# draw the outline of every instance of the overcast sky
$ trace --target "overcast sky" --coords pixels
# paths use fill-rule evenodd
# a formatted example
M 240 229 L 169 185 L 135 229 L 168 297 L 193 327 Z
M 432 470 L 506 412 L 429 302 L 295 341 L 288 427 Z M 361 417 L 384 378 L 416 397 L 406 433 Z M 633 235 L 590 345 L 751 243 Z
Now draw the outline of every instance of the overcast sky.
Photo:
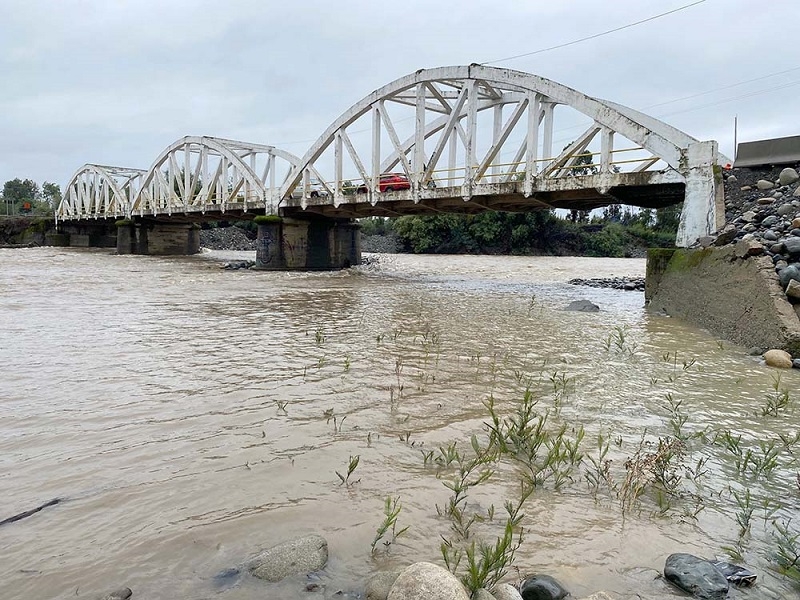
M 16 177 L 66 184 L 74 170 L 87 162 L 147 169 L 165 146 L 186 135 L 210 135 L 276 145 L 301 156 L 330 123 L 355 102 L 382 85 L 421 68 L 492 61 L 584 38 L 689 4 L 694 0 L 569 0 L 416 1 L 396 3 L 333 0 L 0 0 L 0 183 Z M 738 115 L 740 141 L 800 134 L 800 50 L 797 39 L 800 3 L 796 0 L 709 0 L 668 16 L 564 48 L 494 64 L 541 75 L 593 95 L 646 111 L 700 139 L 717 139 L 723 152 L 733 157 L 734 115 Z M 701 93 L 690 100 L 672 101 Z

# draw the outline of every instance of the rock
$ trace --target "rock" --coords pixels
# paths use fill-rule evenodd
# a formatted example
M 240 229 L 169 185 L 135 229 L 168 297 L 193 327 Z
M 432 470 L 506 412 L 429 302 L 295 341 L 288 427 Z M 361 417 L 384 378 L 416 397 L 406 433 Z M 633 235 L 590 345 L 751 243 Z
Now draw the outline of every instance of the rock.
M 588 300 L 577 300 L 570 303 L 564 310 L 570 311 L 587 312 L 597 312 L 600 310 L 599 306 L 595 304 Z
M 757 214 L 753 211 L 747 211 L 741 215 L 741 219 L 746 223 L 750 223 L 755 220 Z
M 390 590 L 392 586 L 404 569 L 404 568 L 387 571 L 381 571 L 373 574 L 368 580 L 365 587 L 365 596 L 366 600 L 387 600 Z
M 783 269 L 778 272 L 779 279 L 781 286 L 785 289 L 789 285 L 789 281 L 794 280 L 800 281 L 800 270 L 796 265 L 792 264 Z
M 729 582 L 742 587 L 748 587 L 754 585 L 757 579 L 757 575 L 745 568 L 725 561 L 715 561 L 711 562 L 726 578 Z
M 716 599 L 723 600 L 727 595 L 729 588 L 728 582 L 724 575 L 717 570 L 711 562 L 686 553 L 677 553 L 669 555 L 666 560 L 664 570 L 664 575 L 667 580 L 683 590 L 699 598 L 706 599 Z
M 711 246 L 714 241 L 715 237 L 714 239 L 712 236 L 700 236 L 702 237 L 698 238 L 698 243 L 704 248 Z
M 792 364 L 793 368 L 800 369 L 800 358 L 796 359 L 793 359 Z
M 778 260 L 775 264 L 776 271 L 779 271 L 787 267 L 788 267 L 788 263 L 784 260 L 780 259 L 782 260 Z
M 800 238 L 796 237 L 787 237 L 783 242 L 785 247 L 788 254 L 793 255 L 800 255 Z
M 778 217 L 774 215 L 770 215 L 762 220 L 761 225 L 764 227 L 770 227 L 777 223 L 780 219 Z
M 750 256 L 756 256 L 761 254 L 765 251 L 763 245 L 756 241 L 751 239 L 743 239 L 736 244 L 735 249 L 735 254 L 740 258 L 746 258 Z
M 736 175 L 731 175 L 726 179 L 726 183 L 735 183 L 739 180 L 734 176 Z
M 224 570 L 213 576 L 212 580 L 215 588 L 220 591 L 233 587 L 239 580 L 241 574 L 239 569 L 235 567 Z
M 578 600 L 614 600 L 614 598 L 607 593 L 602 591 L 591 594 L 591 595 Z
M 761 348 L 757 347 L 751 347 L 748 351 L 748 355 L 753 356 L 761 356 L 764 352 L 765 351 Z
M 763 179 L 761 179 L 756 182 L 756 187 L 760 190 L 764 190 L 771 189 L 775 187 L 775 185 L 773 182 Z
M 98 600 L 126 600 L 132 596 L 132 590 L 126 587 L 114 591 L 99 597 L 98 596 Z
M 793 194 L 793 196 L 800 197 L 800 186 L 798 186 L 795 190 Z
M 547 575 L 535 575 L 524 580 L 520 587 L 520 594 L 524 600 L 560 600 L 568 596 L 569 592 L 564 588 L 562 584 L 552 577 Z
M 778 368 L 792 368 L 792 357 L 788 352 L 778 349 L 772 349 L 765 352 L 763 356 L 767 365 Z
M 737 232 L 736 226 L 731 225 L 727 225 L 718 233 L 716 241 L 715 240 L 714 245 L 719 246 L 725 245 L 731 242 L 735 239 Z
M 756 200 L 757 204 L 762 205 L 768 205 L 773 203 L 774 199 L 770 197 L 763 197 Z
M 784 203 L 776 210 L 777 214 L 784 217 L 792 214 L 795 212 L 795 208 L 792 204 L 788 203 Z
M 437 565 L 426 562 L 419 562 L 411 565 L 401 573 L 391 588 L 387 600 L 470 600 L 469 595 L 459 580 L 447 570 Z
M 773 244 L 770 248 L 770 252 L 774 254 L 781 254 L 785 249 L 784 245 L 781 243 L 775 243 L 777 244 Z
M 744 186 L 742 186 L 739 190 L 745 192 L 753 190 L 752 189 L 752 187 L 748 185 Z
M 253 576 L 273 582 L 277 582 L 290 575 L 307 573 L 320 570 L 326 565 L 328 558 L 328 551 L 327 542 L 321 535 L 310 535 L 282 543 L 266 550 L 248 562 L 248 568 Z
M 495 596 L 491 593 L 485 589 L 481 588 L 472 596 L 472 600 L 496 600 Z
M 492 592 L 496 600 L 522 600 L 522 597 L 517 589 L 513 585 L 506 583 L 496 585 Z
M 768 230 L 763 233 L 762 237 L 764 240 L 771 241 L 776 241 L 778 240 L 778 236 L 775 232 L 771 230 Z
M 800 218 L 794 218 L 791 223 L 791 227 L 794 228 L 800 228 Z
M 800 176 L 796 170 L 792 168 L 784 168 L 779 175 L 779 182 L 781 186 L 789 185 L 796 182 L 800 180 Z
M 785 292 L 787 296 L 793 298 L 800 299 L 800 282 L 794 279 L 793 279 L 788 282 L 787 288 L 786 286 Z

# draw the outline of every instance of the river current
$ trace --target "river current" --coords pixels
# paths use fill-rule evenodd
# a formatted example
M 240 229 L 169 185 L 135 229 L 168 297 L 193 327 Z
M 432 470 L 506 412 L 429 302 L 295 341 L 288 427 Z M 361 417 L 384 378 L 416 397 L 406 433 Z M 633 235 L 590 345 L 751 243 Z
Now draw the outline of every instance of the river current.
M 337 591 L 360 591 L 370 572 L 422 560 L 441 563 L 442 537 L 459 544 L 451 519 L 444 513 L 456 467 L 443 458 L 453 441 L 462 456 L 473 455 L 471 438 L 486 446 L 489 398 L 502 418 L 511 416 L 528 389 L 552 431 L 564 424 L 567 438 L 579 439 L 583 458 L 537 486 L 522 508 L 524 536 L 506 580 L 537 572 L 556 576 L 577 598 L 602 589 L 623 598 L 683 597 L 657 577 L 668 554 L 678 552 L 735 560 L 760 574 L 756 589 L 736 592 L 741 598 L 798 597 L 798 587 L 779 573 L 780 526 L 800 512 L 796 462 L 800 373 L 770 369 L 742 349 L 680 320 L 646 311 L 642 293 L 568 286 L 570 277 L 644 276 L 644 260 L 534 257 L 380 255 L 364 266 L 340 272 L 289 273 L 221 270 L 221 262 L 251 254 L 210 252 L 190 257 L 115 256 L 106 250 L 39 248 L 0 251 L 0 520 L 59 497 L 60 503 L 0 528 L 0 599 L 88 598 L 127 585 L 138 599 L 183 598 L 334 598 Z M 261 549 L 305 533 L 319 533 L 329 541 L 330 561 L 313 595 L 296 579 L 276 586 L 244 575 L 226 586 L 213 579 L 218 572 L 242 564 Z M 469 489 L 463 507 L 476 518 L 470 536 L 492 543 L 502 531 L 504 502 L 519 496 L 522 466 L 504 459 L 487 482 Z M 674 492 L 665 499 L 654 483 L 624 505 L 633 460 L 654 452 L 658 442 L 680 433 L 684 452 L 674 460 Z M 388 499 L 398 499 L 400 537 L 385 536 L 371 548 Z M 590 299 L 602 308 L 597 314 L 564 311 L 575 299 Z M 598 461 L 605 442 L 608 479 L 598 483 L 589 455 Z M 746 531 L 738 520 L 747 489 L 752 497 Z M 776 465 L 766 468 L 772 441 Z M 743 468 L 740 448 L 752 451 Z M 360 459 L 348 478 L 348 463 Z

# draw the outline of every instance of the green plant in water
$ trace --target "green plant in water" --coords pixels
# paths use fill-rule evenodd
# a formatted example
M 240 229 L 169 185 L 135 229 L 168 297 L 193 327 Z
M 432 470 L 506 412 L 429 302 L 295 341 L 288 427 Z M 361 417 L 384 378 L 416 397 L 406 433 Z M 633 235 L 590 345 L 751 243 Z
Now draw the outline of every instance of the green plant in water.
M 325 341 L 325 336 L 323 330 L 321 326 L 317 326 L 315 330 L 315 342 L 317 346 L 321 346 Z
M 275 402 L 278 408 L 278 412 L 282 412 L 285 414 L 287 413 L 286 408 L 289 402 L 276 399 Z
M 409 529 L 409 525 L 397 531 L 397 520 L 403 506 L 399 502 L 399 497 L 394 498 L 387 496 L 385 500 L 384 509 L 384 519 L 377 529 L 376 534 L 371 544 L 371 550 L 374 554 L 377 543 L 383 539 L 383 545 L 387 550 L 392 543 Z
M 349 354 L 345 355 L 344 364 L 344 371 L 347 372 L 349 371 L 351 364 L 350 358 Z
M 773 392 L 767 395 L 765 406 L 761 407 L 761 416 L 769 416 L 778 417 L 780 412 L 788 407 L 790 401 L 790 397 L 788 388 L 780 386 L 781 376 L 777 375 L 773 380 Z
M 636 352 L 638 348 L 638 344 L 629 340 L 628 327 L 624 326 L 615 326 L 604 341 L 603 346 L 607 352 L 613 352 L 616 354 L 633 356 Z
M 334 471 L 340 480 L 340 485 L 344 484 L 348 487 L 355 484 L 360 482 L 360 479 L 351 482 L 350 479 L 351 476 L 355 471 L 358 466 L 360 459 L 360 455 L 351 456 L 349 457 L 349 461 L 346 474 L 344 476 L 338 471 Z
M 781 573 L 800 582 L 800 533 L 792 529 L 791 524 L 791 519 L 787 521 L 773 521 L 773 535 L 776 547 L 775 560 L 779 567 Z

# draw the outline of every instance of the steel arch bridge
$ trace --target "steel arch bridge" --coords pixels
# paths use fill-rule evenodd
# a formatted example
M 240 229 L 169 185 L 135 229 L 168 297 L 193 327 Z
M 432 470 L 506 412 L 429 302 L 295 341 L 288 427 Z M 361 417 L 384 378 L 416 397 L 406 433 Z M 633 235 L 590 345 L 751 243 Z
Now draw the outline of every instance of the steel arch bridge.
M 725 215 L 718 169 L 731 161 L 718 153 L 716 141 L 702 142 L 648 115 L 609 101 L 594 98 L 551 80 L 519 71 L 473 64 L 420 70 L 377 89 L 341 114 L 301 158 L 272 147 L 204 137 L 187 137 L 166 148 L 140 180 L 122 211 L 129 216 L 185 215 L 236 210 L 293 216 L 303 213 L 342 218 L 492 210 L 530 210 L 546 208 L 588 209 L 618 203 L 653 208 L 685 201 L 676 244 L 686 246 L 721 227 Z M 95 217 L 78 204 L 59 207 L 58 218 Z M 277 161 L 285 162 L 286 174 L 276 178 Z

